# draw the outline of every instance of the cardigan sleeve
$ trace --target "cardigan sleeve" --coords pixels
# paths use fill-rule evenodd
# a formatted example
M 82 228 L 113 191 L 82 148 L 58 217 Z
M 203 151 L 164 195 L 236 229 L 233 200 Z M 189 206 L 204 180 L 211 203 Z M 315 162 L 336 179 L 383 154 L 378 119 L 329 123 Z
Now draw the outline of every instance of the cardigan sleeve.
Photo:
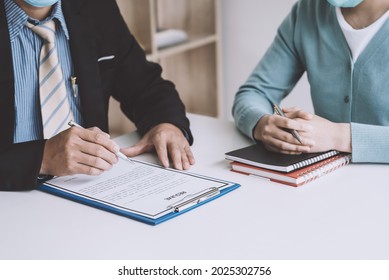
M 389 126 L 381 126 L 365 124 L 355 123 L 351 123 L 352 149 L 352 161 L 356 163 L 389 163 Z
M 294 43 L 295 23 L 298 3 L 296 4 L 291 12 L 283 22 L 279 28 L 276 36 L 272 44 L 247 80 L 245 84 L 241 86 L 236 95 L 232 111 L 236 125 L 244 134 L 253 139 L 252 132 L 260 118 L 264 115 L 273 113 L 272 102 L 280 103 L 281 100 L 287 96 L 304 73 L 305 69 L 296 50 Z

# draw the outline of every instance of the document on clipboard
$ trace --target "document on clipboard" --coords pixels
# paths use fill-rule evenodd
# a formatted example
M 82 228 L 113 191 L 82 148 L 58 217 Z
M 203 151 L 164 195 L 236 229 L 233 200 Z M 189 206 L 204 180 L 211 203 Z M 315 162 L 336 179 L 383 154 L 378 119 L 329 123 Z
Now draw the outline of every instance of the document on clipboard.
M 229 182 L 184 171 L 180 171 L 133 159 L 134 164 L 121 160 L 110 170 L 98 176 L 76 175 L 57 177 L 40 186 L 40 190 L 104 210 L 143 222 L 149 224 L 155 225 L 179 215 L 217 198 L 239 187 L 239 184 Z

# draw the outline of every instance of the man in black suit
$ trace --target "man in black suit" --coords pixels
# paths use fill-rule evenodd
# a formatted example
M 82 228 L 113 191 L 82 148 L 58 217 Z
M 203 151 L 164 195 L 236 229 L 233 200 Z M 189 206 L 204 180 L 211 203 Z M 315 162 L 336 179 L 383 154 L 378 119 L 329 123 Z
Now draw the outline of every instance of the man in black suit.
M 169 157 L 176 169 L 187 169 L 195 162 L 189 146 L 193 141 L 188 120 L 185 115 L 185 109 L 172 83 L 161 78 L 161 69 L 159 65 L 147 61 L 144 52 L 129 31 L 121 16 L 115 0 L 13 0 L 30 18 L 41 21 L 49 17 L 55 5 L 61 5 L 69 36 L 68 42 L 77 83 L 83 126 L 90 129 L 70 128 L 49 139 L 41 138 L 15 144 L 15 88 L 16 79 L 14 71 L 12 51 L 5 7 L 6 0 L 0 0 L 0 183 L 0 190 L 27 190 L 36 188 L 40 182 L 39 178 L 43 175 L 59 176 L 79 173 L 97 175 L 111 168 L 118 160 L 114 153 L 119 149 L 106 133 L 108 129 L 108 103 L 111 96 L 120 102 L 122 111 L 134 122 L 143 138 L 135 146 L 120 150 L 129 157 L 155 149 L 163 166 L 169 166 Z M 111 59 L 98 59 L 103 57 Z

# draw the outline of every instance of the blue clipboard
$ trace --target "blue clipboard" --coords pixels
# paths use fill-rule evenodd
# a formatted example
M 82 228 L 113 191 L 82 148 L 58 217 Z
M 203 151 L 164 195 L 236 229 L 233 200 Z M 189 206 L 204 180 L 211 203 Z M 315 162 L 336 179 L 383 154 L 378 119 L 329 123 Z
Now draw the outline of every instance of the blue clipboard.
M 152 218 L 119 208 L 111 206 L 108 204 L 91 199 L 87 197 L 63 190 L 52 186 L 48 184 L 42 184 L 38 189 L 45 192 L 93 207 L 119 215 L 138 221 L 151 225 L 156 225 L 180 215 L 196 208 L 214 200 L 240 187 L 240 184 L 228 182 L 223 180 L 217 180 L 230 185 L 222 189 L 212 188 L 198 195 L 195 195 L 184 201 L 171 205 L 171 209 L 165 214 L 157 218 Z M 215 179 L 213 178 L 200 175 L 200 177 L 207 179 Z

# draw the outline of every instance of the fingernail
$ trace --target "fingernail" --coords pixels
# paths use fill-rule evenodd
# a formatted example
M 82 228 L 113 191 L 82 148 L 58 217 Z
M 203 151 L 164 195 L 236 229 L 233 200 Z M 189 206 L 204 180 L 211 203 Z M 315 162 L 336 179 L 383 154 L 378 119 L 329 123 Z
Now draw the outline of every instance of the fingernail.
M 313 128 L 313 126 L 311 125 L 305 125 L 304 128 L 305 131 L 311 131 Z
M 189 162 L 185 161 L 183 164 L 183 168 L 184 170 L 188 170 L 190 167 L 190 166 Z
M 169 168 L 169 162 L 167 161 L 163 161 L 162 164 L 164 168 Z

